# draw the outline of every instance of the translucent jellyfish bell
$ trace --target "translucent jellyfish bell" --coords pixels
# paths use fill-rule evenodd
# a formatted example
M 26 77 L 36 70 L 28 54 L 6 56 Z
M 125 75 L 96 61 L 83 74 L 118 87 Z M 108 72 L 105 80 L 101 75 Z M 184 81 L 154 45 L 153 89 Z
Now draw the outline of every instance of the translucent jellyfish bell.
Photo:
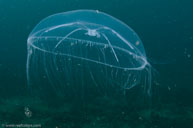
M 75 95 L 91 93 L 93 94 L 102 93 L 106 94 L 114 92 L 122 93 L 129 89 L 130 89 L 137 85 L 141 85 L 148 94 L 151 88 L 151 69 L 149 64 L 147 61 L 143 44 L 135 32 L 125 24 L 119 20 L 109 15 L 102 12 L 91 10 L 76 10 L 57 14 L 50 16 L 41 21 L 33 30 L 29 36 L 27 45 L 28 47 L 27 70 L 27 78 L 29 87 L 37 93 L 46 94 L 51 94 L 51 93 L 62 96 L 71 95 Z

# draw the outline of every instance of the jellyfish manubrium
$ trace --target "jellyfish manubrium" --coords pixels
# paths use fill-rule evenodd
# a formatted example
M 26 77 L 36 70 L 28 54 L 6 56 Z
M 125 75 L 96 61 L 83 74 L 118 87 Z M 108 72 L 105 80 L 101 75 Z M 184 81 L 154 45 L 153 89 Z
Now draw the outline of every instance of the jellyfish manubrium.
M 103 12 L 92 10 L 76 10 L 52 15 L 41 21 L 32 31 L 27 41 L 27 49 L 28 53 L 27 58 L 27 77 L 28 85 L 35 93 L 39 93 L 42 95 L 49 95 L 54 94 L 60 96 L 76 95 L 95 94 L 108 94 L 108 95 L 120 93 L 124 94 L 128 90 L 138 85 L 140 85 L 147 94 L 150 94 L 151 86 L 151 67 L 147 60 L 145 51 L 142 42 L 134 31 L 124 23 L 117 19 Z

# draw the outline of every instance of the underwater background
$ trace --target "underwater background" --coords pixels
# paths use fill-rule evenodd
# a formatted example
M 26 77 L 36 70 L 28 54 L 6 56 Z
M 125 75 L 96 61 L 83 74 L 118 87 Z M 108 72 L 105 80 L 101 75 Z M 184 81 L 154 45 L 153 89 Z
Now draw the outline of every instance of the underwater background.
M 37 124 L 33 127 L 58 128 L 144 128 L 193 128 L 193 1 L 189 0 L 184 1 L 176 0 L 150 0 L 146 1 L 142 0 L 0 0 L 0 127 L 19 127 L 18 124 Z M 87 115 L 89 121 L 81 120 L 65 113 L 72 106 L 68 105 L 60 106 L 61 111 L 52 109 L 52 107 L 45 105 L 40 101 L 31 99 L 28 95 L 26 75 L 27 41 L 28 35 L 39 21 L 52 14 L 78 9 L 89 9 L 102 11 L 119 19 L 128 25 L 138 34 L 144 45 L 148 60 L 152 65 L 155 71 L 153 78 L 152 93 L 150 106 L 146 109 L 134 109 L 138 107 L 131 108 L 126 112 L 122 112 L 115 108 L 119 102 L 114 103 L 110 103 L 112 107 L 112 111 L 108 111 L 108 120 L 116 115 L 120 114 L 120 116 L 107 121 L 106 117 Z M 91 106 L 91 112 L 95 113 L 95 106 Z M 108 105 L 106 105 L 104 110 L 108 110 Z M 139 106 L 136 102 L 135 106 Z M 132 98 L 130 101 L 133 102 Z

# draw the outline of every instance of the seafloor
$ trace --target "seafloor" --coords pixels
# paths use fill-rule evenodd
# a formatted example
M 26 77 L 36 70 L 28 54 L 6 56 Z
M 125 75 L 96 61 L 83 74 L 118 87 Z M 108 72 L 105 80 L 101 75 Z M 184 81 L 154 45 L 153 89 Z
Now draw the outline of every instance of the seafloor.
M 20 98 L 12 98 L 0 100 L 0 128 L 11 127 L 28 127 L 58 128 L 193 128 L 193 107 L 189 108 L 177 105 L 172 103 L 152 105 L 148 107 L 139 107 L 133 106 L 128 108 L 123 105 L 120 105 L 120 101 L 114 101 L 105 97 L 102 99 L 97 99 L 103 102 L 98 103 L 98 105 L 94 103 L 92 104 L 88 104 L 83 107 L 72 103 L 61 103 L 56 105 L 44 103 L 40 99 L 36 99 L 19 97 Z

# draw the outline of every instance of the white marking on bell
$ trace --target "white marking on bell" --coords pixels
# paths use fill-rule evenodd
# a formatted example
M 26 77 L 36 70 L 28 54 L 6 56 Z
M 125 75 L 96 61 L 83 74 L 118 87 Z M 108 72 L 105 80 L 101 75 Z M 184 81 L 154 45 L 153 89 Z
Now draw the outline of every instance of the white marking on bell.
M 100 36 L 100 34 L 94 29 L 88 29 L 87 33 L 84 34 L 91 36 L 96 36 L 98 39 Z

